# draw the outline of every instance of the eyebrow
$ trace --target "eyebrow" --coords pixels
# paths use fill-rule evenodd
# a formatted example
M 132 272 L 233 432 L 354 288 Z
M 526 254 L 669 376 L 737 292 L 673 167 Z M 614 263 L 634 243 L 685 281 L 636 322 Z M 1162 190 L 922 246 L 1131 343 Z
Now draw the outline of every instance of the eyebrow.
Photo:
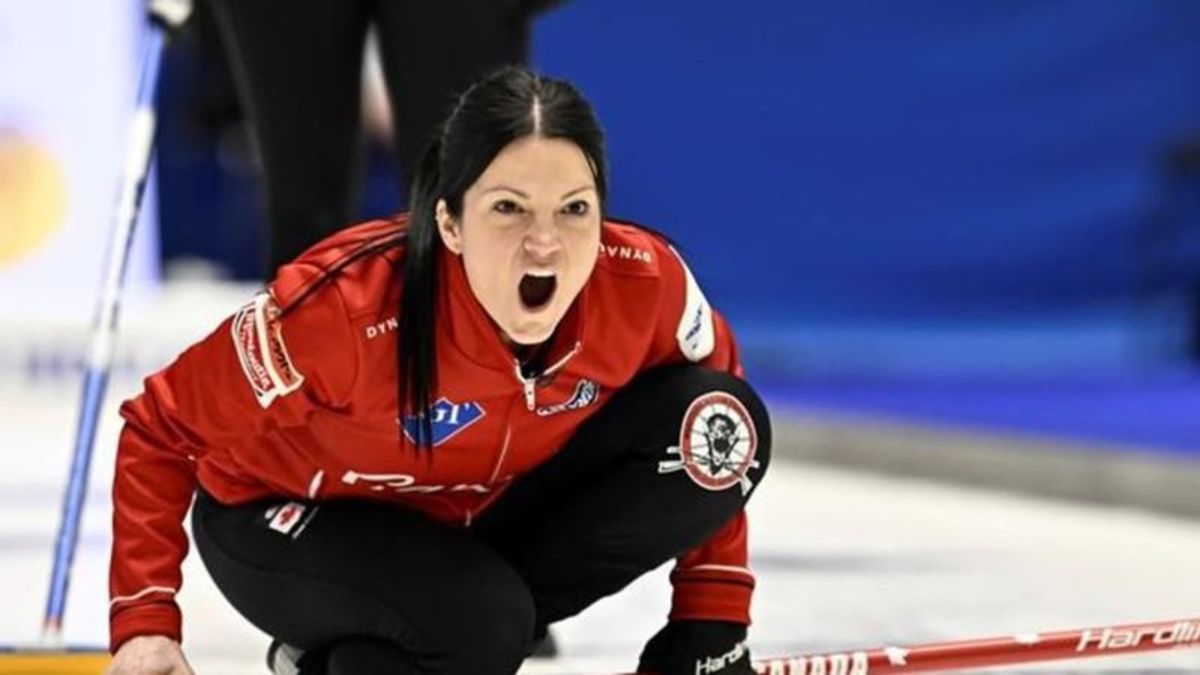
M 504 185 L 496 185 L 480 194 L 487 194 L 492 192 L 504 190 L 514 193 L 526 199 L 530 198 L 529 194 L 520 190 Z M 565 199 L 575 194 L 590 190 L 595 190 L 595 186 L 587 185 L 569 191 L 560 198 Z

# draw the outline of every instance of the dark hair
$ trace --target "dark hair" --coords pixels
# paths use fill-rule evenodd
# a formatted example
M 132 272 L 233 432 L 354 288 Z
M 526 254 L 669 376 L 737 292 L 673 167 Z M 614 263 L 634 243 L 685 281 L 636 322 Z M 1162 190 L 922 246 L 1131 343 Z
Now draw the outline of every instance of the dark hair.
M 440 198 L 445 200 L 451 216 L 461 218 L 464 194 L 506 145 L 529 135 L 568 140 L 580 148 L 591 165 L 602 209 L 606 201 L 607 175 L 602 130 L 589 103 L 573 85 L 565 81 L 542 77 L 522 67 L 506 67 L 480 80 L 463 93 L 424 152 L 412 175 L 407 238 L 403 263 L 403 288 L 400 303 L 400 338 L 398 342 L 398 361 L 400 416 L 417 415 L 419 422 L 415 436 L 417 448 L 432 448 L 431 408 L 437 385 L 435 330 L 439 278 L 440 242 L 434 210 Z

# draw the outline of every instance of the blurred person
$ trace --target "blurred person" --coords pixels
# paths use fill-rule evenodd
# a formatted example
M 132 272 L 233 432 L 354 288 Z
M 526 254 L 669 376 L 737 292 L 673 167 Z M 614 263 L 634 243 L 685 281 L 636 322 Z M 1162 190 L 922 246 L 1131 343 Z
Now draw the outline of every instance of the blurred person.
M 239 94 L 246 109 L 262 168 L 269 226 L 268 275 L 320 239 L 351 220 L 361 168 L 359 143 L 363 54 L 369 27 L 374 30 L 391 110 L 391 138 L 402 181 L 410 177 L 419 152 L 456 94 L 472 81 L 502 65 L 526 63 L 531 18 L 556 0 L 293 0 L 284 4 L 273 0 L 209 0 L 230 59 Z M 380 127 L 378 102 L 368 96 L 367 119 L 374 127 Z
M 246 619 L 274 638 L 267 660 L 276 673 L 514 673 L 548 626 L 582 611 L 674 557 L 672 608 L 666 624 L 644 646 L 638 669 L 663 675 L 748 675 L 754 672 L 745 643 L 754 578 L 747 567 L 745 504 L 767 471 L 772 436 L 767 411 L 743 373 L 727 321 L 710 306 L 686 265 L 665 239 L 646 228 L 604 217 L 608 179 L 601 128 L 589 104 L 571 84 L 507 67 L 465 91 L 415 168 L 409 213 L 339 231 L 282 268 L 267 289 L 146 383 L 143 394 L 125 403 L 114 484 L 114 540 L 111 570 L 111 675 L 190 672 L 180 648 L 182 616 L 175 602 L 188 540 L 181 523 L 194 499 L 192 530 L 202 560 L 221 592 Z

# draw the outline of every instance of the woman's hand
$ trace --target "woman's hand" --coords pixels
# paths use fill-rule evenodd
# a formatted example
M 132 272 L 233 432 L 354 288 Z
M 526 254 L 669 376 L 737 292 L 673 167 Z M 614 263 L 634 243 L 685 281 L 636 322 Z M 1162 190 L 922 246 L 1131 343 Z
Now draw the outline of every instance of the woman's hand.
M 118 650 L 105 675 L 194 675 L 194 672 L 187 663 L 178 642 L 165 636 L 152 635 L 134 637 L 125 642 Z
M 742 624 L 718 621 L 682 620 L 670 622 L 648 642 L 641 656 L 638 673 L 654 673 L 658 675 L 692 675 L 698 673 L 713 675 L 755 675 L 746 642 L 747 627 Z

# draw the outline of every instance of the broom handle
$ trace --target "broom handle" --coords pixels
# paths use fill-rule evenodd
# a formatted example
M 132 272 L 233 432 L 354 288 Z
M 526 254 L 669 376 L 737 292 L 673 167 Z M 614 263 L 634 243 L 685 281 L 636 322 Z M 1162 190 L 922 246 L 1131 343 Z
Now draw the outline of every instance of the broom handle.
M 71 465 L 63 498 L 62 515 L 55 543 L 50 584 L 42 629 L 42 641 L 48 645 L 60 642 L 72 565 L 77 547 L 95 439 L 110 373 L 117 319 L 123 282 L 135 225 L 139 214 L 154 147 L 155 121 L 154 100 L 167 32 L 180 29 L 192 10 L 190 0 L 149 0 L 149 17 L 155 28 L 148 33 L 142 58 L 136 106 L 106 260 L 104 275 L 93 323 Z
M 1200 647 L 1200 617 L 1148 623 L 1104 626 L 1086 629 L 1024 634 L 999 637 L 879 648 L 838 653 L 769 658 L 755 661 L 755 670 L 761 675 L 884 675 L 1008 666 L 1058 660 L 1121 655 L 1153 651 Z M 704 665 L 698 664 L 698 673 Z

